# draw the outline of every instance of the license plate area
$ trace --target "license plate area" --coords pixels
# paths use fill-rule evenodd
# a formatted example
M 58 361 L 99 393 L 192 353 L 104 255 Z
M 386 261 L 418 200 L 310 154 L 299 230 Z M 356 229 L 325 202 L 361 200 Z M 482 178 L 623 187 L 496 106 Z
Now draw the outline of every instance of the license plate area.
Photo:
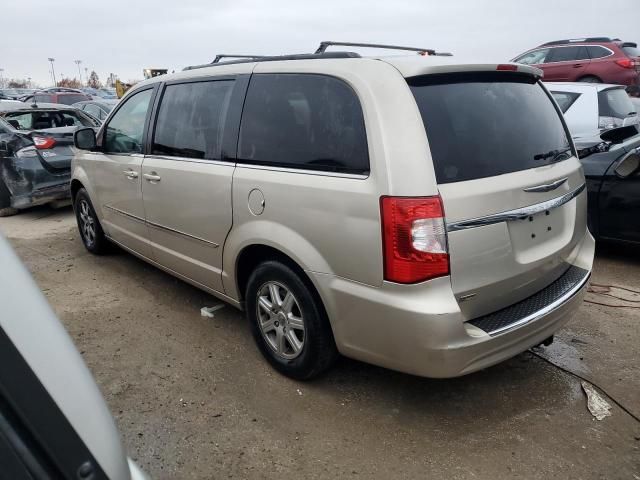
M 573 224 L 566 205 L 539 212 L 522 219 L 508 221 L 508 228 L 515 259 L 522 263 L 538 260 L 558 251 L 566 242 L 570 241 Z

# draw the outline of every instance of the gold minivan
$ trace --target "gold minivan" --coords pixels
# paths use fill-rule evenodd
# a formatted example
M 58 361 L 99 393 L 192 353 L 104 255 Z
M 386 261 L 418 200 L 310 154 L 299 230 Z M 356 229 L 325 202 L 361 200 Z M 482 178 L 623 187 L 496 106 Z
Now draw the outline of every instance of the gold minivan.
M 278 371 L 295 378 L 308 379 L 328 369 L 339 354 L 381 366 L 427 377 L 455 377 L 498 363 L 546 340 L 565 324 L 579 306 L 592 268 L 594 241 L 587 228 L 585 178 L 560 111 L 541 81 L 541 70 L 517 64 L 466 64 L 425 49 L 413 56 L 365 58 L 348 51 L 221 62 L 143 81 L 130 90 L 96 133 L 91 129 L 77 130 L 74 143 L 81 150 L 73 160 L 71 189 L 81 237 L 88 251 L 102 254 L 111 243 L 247 312 L 252 334 L 265 357 Z

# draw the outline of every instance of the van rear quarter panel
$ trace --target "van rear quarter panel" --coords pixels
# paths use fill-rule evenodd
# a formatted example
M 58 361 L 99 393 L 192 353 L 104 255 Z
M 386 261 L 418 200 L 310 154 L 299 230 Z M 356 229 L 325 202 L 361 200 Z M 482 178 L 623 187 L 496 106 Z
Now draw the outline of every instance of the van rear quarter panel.
M 373 286 L 381 285 L 383 280 L 382 245 L 379 202 L 382 195 L 425 196 L 437 194 L 437 186 L 428 148 L 426 135 L 416 103 L 402 75 L 392 66 L 382 61 L 370 59 L 341 59 L 286 62 L 257 63 L 253 73 L 304 73 L 328 75 L 341 79 L 354 89 L 363 109 L 370 161 L 370 174 L 358 177 L 244 164 L 239 159 L 233 181 L 233 227 L 225 243 L 223 281 L 226 294 L 234 298 L 240 298 L 235 277 L 236 259 L 244 247 L 254 244 L 270 245 L 286 253 L 307 271 L 335 275 Z M 255 189 L 261 190 L 265 200 L 264 212 L 256 217 L 248 208 L 249 193 Z

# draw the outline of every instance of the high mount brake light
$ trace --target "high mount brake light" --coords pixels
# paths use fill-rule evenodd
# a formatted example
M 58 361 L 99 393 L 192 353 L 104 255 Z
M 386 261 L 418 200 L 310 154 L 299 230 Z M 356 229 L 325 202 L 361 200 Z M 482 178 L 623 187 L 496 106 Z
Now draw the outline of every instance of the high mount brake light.
M 381 214 L 383 234 L 384 274 L 385 280 L 398 283 L 417 283 L 449 274 L 449 259 L 444 214 L 440 197 L 386 197 L 381 197 Z

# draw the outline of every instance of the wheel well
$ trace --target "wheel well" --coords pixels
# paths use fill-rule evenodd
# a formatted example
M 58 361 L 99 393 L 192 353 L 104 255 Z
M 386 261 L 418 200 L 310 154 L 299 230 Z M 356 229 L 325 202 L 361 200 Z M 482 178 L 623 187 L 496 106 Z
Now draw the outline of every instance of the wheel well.
M 279 250 L 266 245 L 256 244 L 244 248 L 241 252 L 236 263 L 236 280 L 238 288 L 238 292 L 241 300 L 244 300 L 245 293 L 249 278 L 251 274 L 260 263 L 269 260 L 276 260 L 285 264 L 291 268 L 302 277 L 305 283 L 310 283 L 310 281 L 302 268 L 291 258 Z
M 73 204 L 75 204 L 75 198 L 78 191 L 83 187 L 82 183 L 79 180 L 75 179 L 71 181 L 71 199 Z
M 585 80 L 583 79 L 592 78 L 597 80 L 597 82 L 602 83 L 602 79 L 596 75 L 588 74 L 580 77 L 579 77 L 577 81 L 580 82 Z

